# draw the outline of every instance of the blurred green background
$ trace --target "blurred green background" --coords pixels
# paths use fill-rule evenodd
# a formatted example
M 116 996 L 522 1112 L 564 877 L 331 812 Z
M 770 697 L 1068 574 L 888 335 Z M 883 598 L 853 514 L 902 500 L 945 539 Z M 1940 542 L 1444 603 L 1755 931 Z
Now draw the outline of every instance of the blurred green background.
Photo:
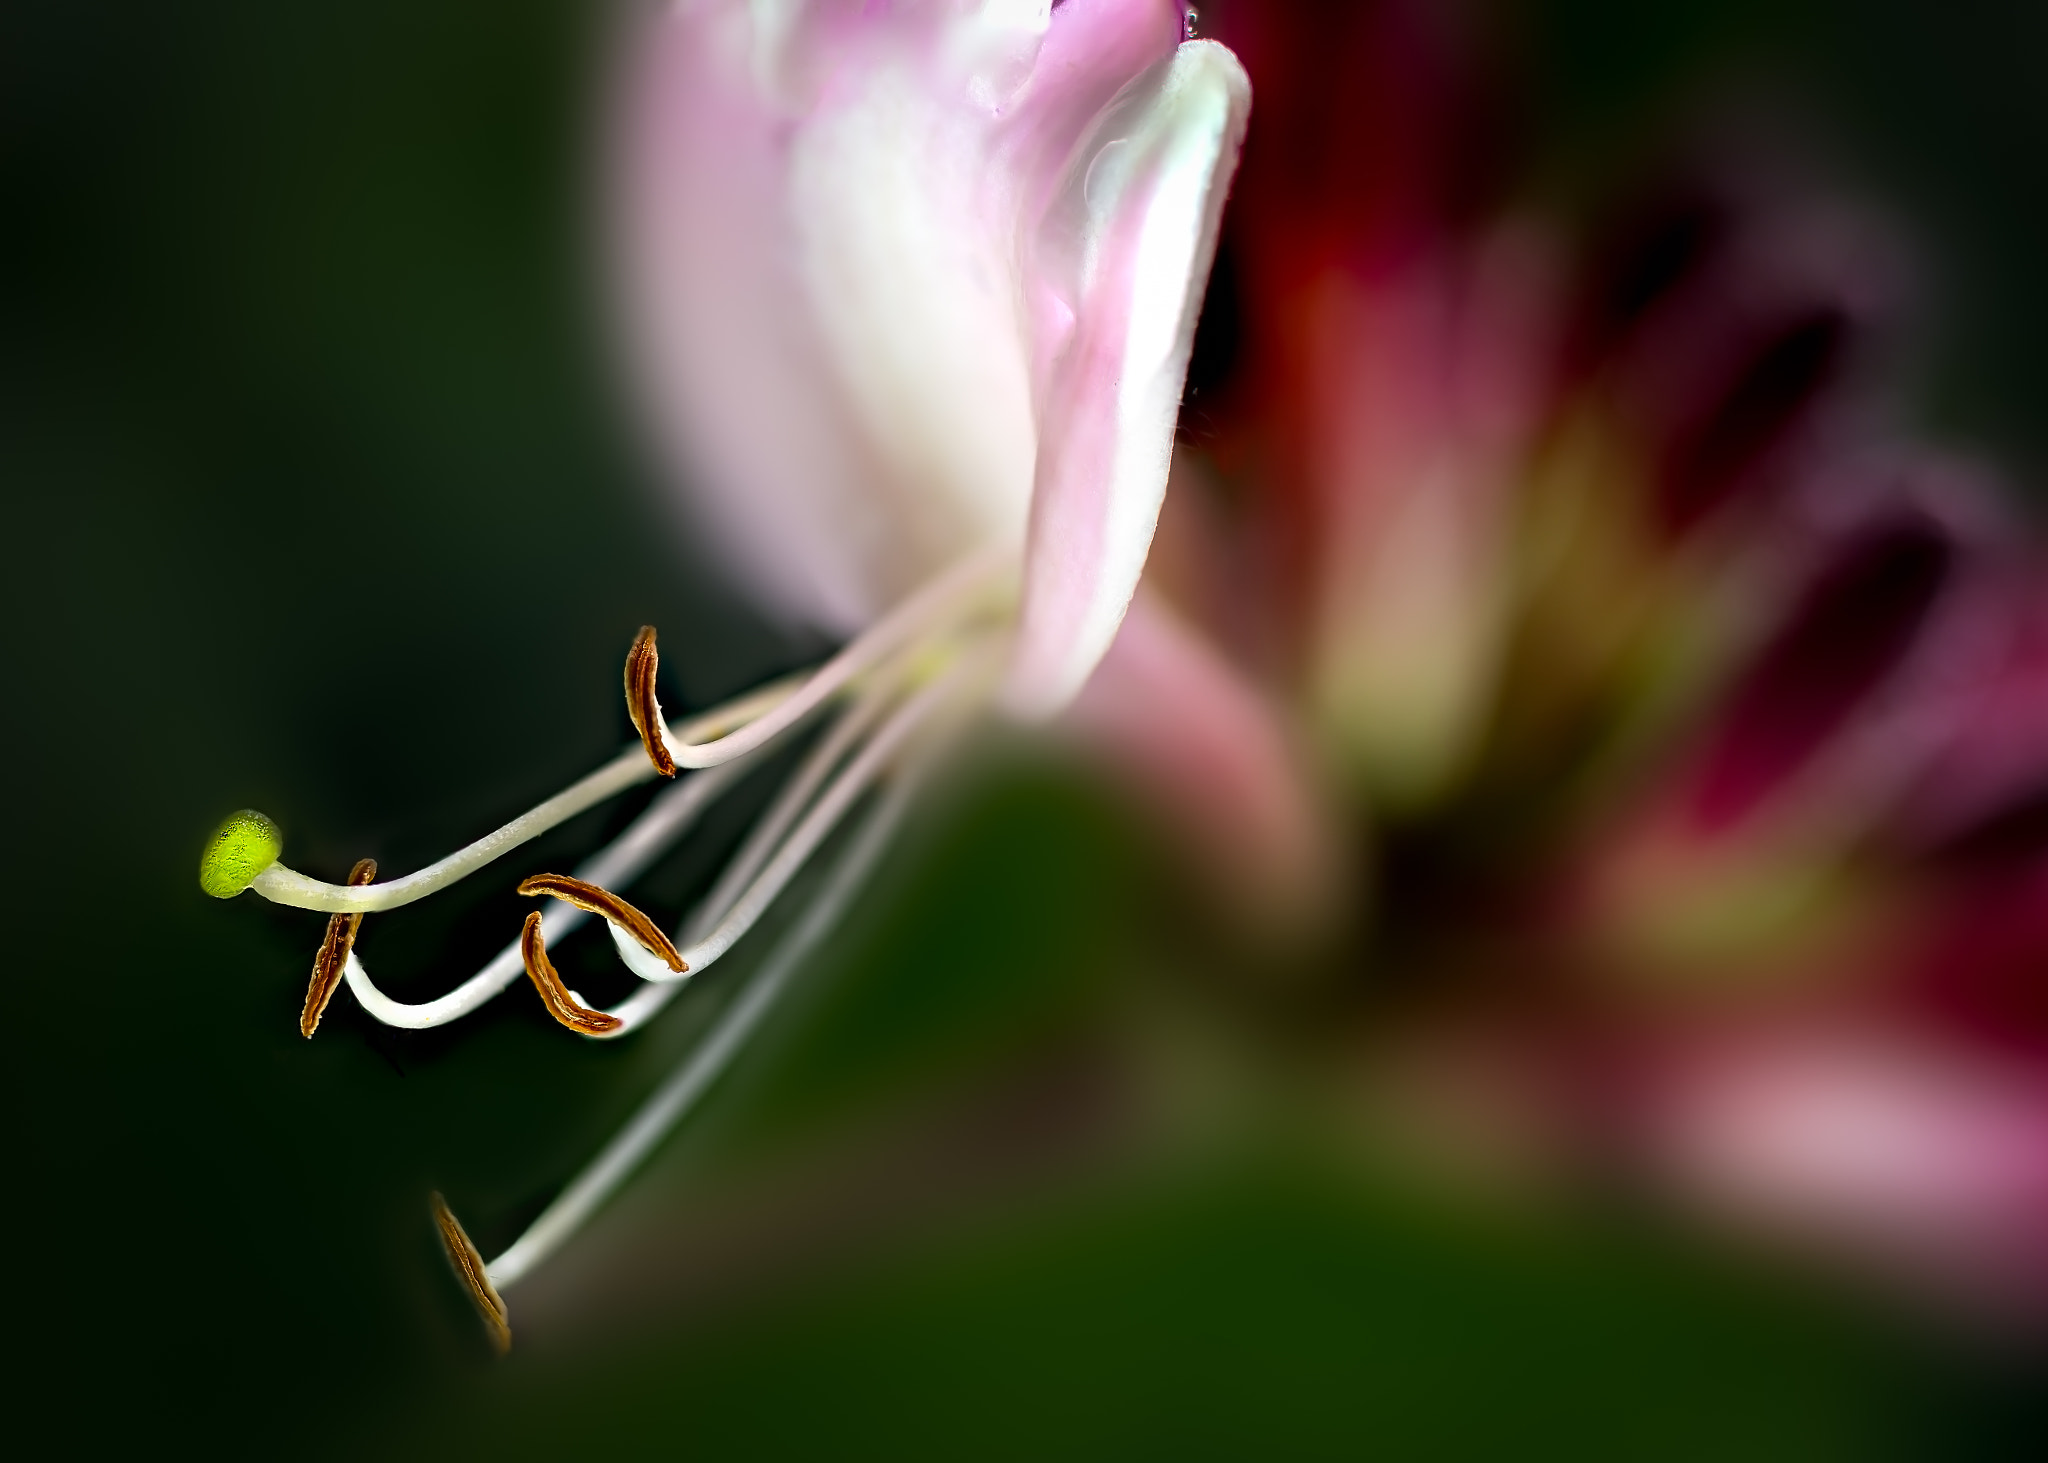
M 756 957 L 741 956 L 623 1050 L 572 1041 L 517 993 L 448 1032 L 382 1032 L 340 997 L 312 1044 L 293 1029 L 319 917 L 198 894 L 196 852 L 221 814 L 255 805 L 283 823 L 293 865 L 334 878 L 367 853 L 400 870 L 434 858 L 590 768 L 628 736 L 616 677 L 633 628 L 660 625 L 670 704 L 703 705 L 819 650 L 754 616 L 649 489 L 593 311 L 586 155 L 603 8 L 561 1 L 144 5 L 7 2 L 0 14 L 5 540 L 10 941 L 7 1432 L 38 1454 L 163 1448 L 264 1456 L 1502 1457 L 1953 1458 L 2035 1456 L 2048 1412 L 2034 1347 L 1964 1343 L 1627 1218 L 1514 1220 L 1390 1187 L 1280 1102 L 1175 1142 L 1174 1104 L 1233 1089 L 1229 1071 L 1145 1073 L 1143 1043 L 1181 972 L 1159 860 L 1085 782 L 1013 748 L 910 840 L 770 1032 L 585 1241 L 512 1297 L 519 1349 L 495 1365 L 434 1247 L 423 1196 L 444 1189 L 488 1253 L 515 1235 L 691 1042 Z M 2047 95 L 2048 9 L 1986 4 L 1744 3 L 1687 8 L 1532 0 L 1487 12 L 1520 59 L 1534 149 L 1561 197 L 1590 196 L 1703 104 L 1752 91 L 1791 105 L 1809 142 L 1912 225 L 1935 268 L 1920 369 L 1925 424 L 2025 470 L 2048 452 Z M 365 926 L 363 953 L 401 995 L 461 978 L 514 930 L 523 901 L 480 887 Z M 746 799 L 646 883 L 650 907 L 674 915 L 737 827 Z M 567 864 L 632 809 L 588 814 L 533 854 Z M 592 995 L 612 995 L 597 949 L 574 945 L 563 963 Z

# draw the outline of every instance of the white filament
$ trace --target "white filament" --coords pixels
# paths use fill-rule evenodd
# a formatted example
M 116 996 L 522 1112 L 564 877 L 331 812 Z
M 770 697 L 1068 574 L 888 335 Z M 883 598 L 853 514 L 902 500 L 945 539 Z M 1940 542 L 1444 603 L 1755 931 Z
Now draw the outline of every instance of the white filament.
M 871 786 L 895 754 L 926 719 L 952 687 L 950 679 L 932 683 L 905 702 L 836 777 L 746 889 L 721 918 L 715 928 L 681 949 L 682 960 L 691 972 L 699 971 L 721 957 L 755 922 L 847 812 L 852 803 Z M 661 976 L 670 982 L 682 977 L 664 967 Z
M 741 775 L 739 763 L 694 774 L 660 795 L 619 838 L 581 865 L 575 876 L 607 887 L 632 881 L 693 823 L 707 805 Z M 394 1001 L 375 986 L 352 949 L 344 971 L 352 993 L 367 1012 L 384 1024 L 409 1029 L 424 1029 L 456 1020 L 483 1005 L 524 973 L 519 942 L 514 940 L 469 980 L 436 1000 L 415 1004 Z M 544 937 L 557 941 L 589 917 L 585 911 L 563 903 L 543 912 Z
M 902 645 L 954 619 L 973 614 L 1007 568 L 1014 568 L 1012 554 L 987 551 L 963 560 L 888 614 L 809 676 L 782 679 L 685 723 L 680 731 L 664 729 L 664 739 L 680 768 L 710 768 L 743 758 L 795 726 Z M 249 886 L 273 902 L 325 912 L 374 912 L 399 907 L 445 888 L 527 841 L 657 773 L 636 744 L 593 773 L 500 828 L 433 865 L 397 879 L 360 886 L 332 885 L 273 862 Z
M 743 763 L 736 761 L 696 773 L 661 795 L 618 839 L 575 871 L 578 878 L 615 890 L 629 884 L 693 823 L 702 809 L 740 775 Z M 352 950 L 344 971 L 352 992 L 366 1011 L 382 1023 L 411 1030 L 443 1025 L 470 1013 L 517 981 L 524 970 L 520 941 L 514 940 L 467 982 L 442 997 L 423 1003 L 399 1003 L 377 988 Z M 899 678 L 883 673 L 836 724 L 808 758 L 762 824 L 773 839 L 858 738 L 871 728 Z M 623 963 L 643 979 L 675 979 L 677 975 L 615 926 L 609 926 Z M 573 905 L 551 903 L 543 912 L 543 939 L 556 944 L 590 916 Z M 749 876 L 758 863 L 762 829 L 757 830 L 734 861 Z M 729 902 L 730 869 L 705 906 L 721 913 Z
M 720 1075 L 787 986 L 795 970 L 834 925 L 886 845 L 907 799 L 907 788 L 898 783 L 868 817 L 801 920 L 775 949 L 753 981 L 722 1015 L 712 1032 L 599 1154 L 515 1242 L 486 1267 L 493 1284 L 502 1290 L 524 1276 L 566 1242 L 661 1140 Z
M 716 893 L 740 882 L 730 874 L 751 875 L 752 882 L 728 903 L 708 898 L 689 928 L 695 936 L 680 952 L 688 970 L 680 974 L 651 959 L 625 962 L 647 983 L 606 1013 L 621 1023 L 596 1039 L 616 1039 L 641 1027 L 673 997 L 684 981 L 716 960 L 747 932 L 858 800 L 882 775 L 907 742 L 950 700 L 957 705 L 961 678 L 980 667 L 978 662 L 959 666 L 910 697 L 836 776 L 764 863 L 768 840 L 789 823 L 801 801 L 792 797 L 769 811 L 755 837 L 740 853 Z M 815 787 L 836 760 L 832 749 L 824 746 L 798 780 Z M 615 939 L 623 956 L 627 945 Z
M 826 777 L 871 729 L 899 686 L 895 676 L 878 675 L 859 699 L 833 725 L 829 733 L 811 751 L 739 848 L 710 892 L 706 894 L 677 937 L 687 942 L 698 939 L 727 912 L 797 817 L 810 802 Z M 606 925 L 622 963 L 637 976 L 672 993 L 690 973 L 675 973 L 664 961 L 643 948 L 633 936 L 616 923 Z M 657 1001 L 635 1010 L 635 1025 L 665 1002 Z M 628 1025 L 605 1035 L 623 1035 Z
M 772 711 L 731 734 L 709 742 L 692 744 L 687 737 L 667 736 L 667 746 L 680 767 L 709 767 L 748 754 L 791 726 L 890 653 L 918 637 L 971 614 L 1007 571 L 1015 572 L 1015 549 L 993 546 L 960 561 L 871 626 Z

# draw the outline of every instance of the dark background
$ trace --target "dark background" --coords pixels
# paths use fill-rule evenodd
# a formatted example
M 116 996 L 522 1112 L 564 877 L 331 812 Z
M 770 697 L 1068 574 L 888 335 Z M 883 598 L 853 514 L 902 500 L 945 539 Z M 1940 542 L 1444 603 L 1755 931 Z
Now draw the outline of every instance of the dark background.
M 626 738 L 617 667 L 634 626 L 660 624 L 670 707 L 703 705 L 817 651 L 752 616 L 650 490 L 592 321 L 584 159 L 601 12 L 578 3 L 8 4 L 0 12 L 0 251 L 9 945 L 6 1045 L 8 1430 L 41 1451 L 566 1456 L 606 1450 L 715 1456 L 1333 1456 L 2032 1457 L 2047 1418 L 2028 1347 L 1969 1343 L 1640 1224 L 1492 1222 L 1394 1194 L 1271 1116 L 1185 1152 L 1129 1140 L 1113 1047 L 1156 972 L 1158 872 L 1138 833 L 1057 767 L 1012 755 L 908 843 L 795 1003 L 626 1198 L 515 1307 L 520 1349 L 494 1365 L 434 1249 L 422 1198 L 445 1189 L 489 1253 L 515 1234 L 667 1068 L 732 987 L 707 981 L 651 1037 L 622 1049 L 572 1041 L 516 995 L 447 1033 L 383 1033 L 340 998 L 310 1045 L 293 1029 L 319 917 L 198 894 L 194 861 L 208 828 L 240 805 L 277 816 L 294 866 L 335 878 L 362 854 L 410 869 L 580 776 Z M 1589 198 L 1700 111 L 1753 95 L 1915 230 L 1932 277 L 1917 370 L 1921 425 L 2011 465 L 2021 488 L 2048 451 L 2048 86 L 2048 8 L 2018 4 L 1747 3 L 1683 8 L 1572 0 L 1491 11 L 1526 80 L 1535 151 L 1558 200 Z M 363 952 L 402 994 L 462 977 L 516 926 L 520 901 L 469 889 L 365 928 Z M 704 878 L 727 820 L 647 883 L 665 916 Z M 535 852 L 571 860 L 626 815 L 610 809 L 560 831 Z

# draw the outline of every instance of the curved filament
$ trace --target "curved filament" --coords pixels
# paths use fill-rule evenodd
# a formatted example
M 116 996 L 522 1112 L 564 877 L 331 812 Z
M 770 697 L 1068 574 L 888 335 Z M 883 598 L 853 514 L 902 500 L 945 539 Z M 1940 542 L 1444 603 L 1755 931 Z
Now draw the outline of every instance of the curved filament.
M 541 1263 L 572 1236 L 719 1077 L 769 1011 L 811 951 L 830 932 L 878 860 L 904 810 L 911 789 L 900 783 L 869 813 L 855 841 L 842 853 L 827 883 L 738 998 L 729 1005 L 710 1034 L 514 1244 L 489 1263 L 486 1276 L 498 1286 L 510 1286 Z M 674 987 L 650 988 L 648 994 L 665 994 Z
M 598 885 L 629 884 L 691 826 L 716 795 L 738 780 L 746 768 L 737 763 L 695 774 L 662 793 L 619 838 L 578 869 L 578 877 Z M 448 1023 L 475 1010 L 516 980 L 524 970 L 517 939 L 513 941 L 471 978 L 439 999 L 417 1004 L 395 1001 L 377 988 L 353 953 L 347 960 L 346 977 L 355 998 L 376 1021 L 403 1029 L 424 1029 Z M 588 917 L 583 910 L 570 906 L 550 911 L 545 922 L 549 938 L 561 939 Z
M 907 642 L 976 611 L 1015 559 L 1013 550 L 991 549 L 964 560 L 886 616 L 813 672 L 775 682 L 663 734 L 663 742 L 678 767 L 707 769 L 742 759 L 798 724 Z M 490 834 L 426 868 L 385 883 L 350 888 L 312 879 L 279 863 L 272 863 L 248 885 L 271 901 L 326 912 L 370 912 L 400 907 L 449 886 L 523 843 L 657 773 L 646 747 L 636 745 L 593 773 Z

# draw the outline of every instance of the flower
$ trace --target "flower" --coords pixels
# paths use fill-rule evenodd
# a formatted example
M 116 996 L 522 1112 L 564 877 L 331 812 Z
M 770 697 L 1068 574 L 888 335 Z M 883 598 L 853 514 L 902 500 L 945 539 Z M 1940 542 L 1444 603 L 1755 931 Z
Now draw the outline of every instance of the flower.
M 1236 368 L 1210 381 L 1144 592 L 1173 604 L 1199 651 L 1294 738 L 1305 786 L 1346 802 L 1358 889 L 1347 972 L 1380 1095 L 1422 1066 L 1454 1074 L 1408 1113 L 1419 1128 L 1503 1090 L 1499 1128 L 1539 1138 L 1559 1166 L 1625 1174 L 1699 1211 L 1780 1230 L 1920 1279 L 2040 1278 L 2015 1242 L 2048 1219 L 2048 1026 L 2036 991 L 2044 950 L 2039 812 L 2048 784 L 2038 555 L 1983 472 L 1909 439 L 1873 388 L 1877 352 L 1901 289 L 1891 231 L 1836 196 L 1724 151 L 1667 174 L 1600 226 L 1574 230 L 1513 207 L 1517 161 L 1470 54 L 1430 6 L 1380 3 L 1234 7 L 1225 28 L 1264 97 L 1224 244 Z M 1284 794 L 1221 801 L 1216 778 L 1176 773 L 1199 757 L 1145 753 L 1161 815 L 1252 839 Z M 1152 743 L 1192 741 L 1169 714 L 1145 724 Z
M 1190 36 L 1190 14 L 1167 0 L 677 0 L 625 29 L 610 198 L 623 317 L 646 413 L 701 523 L 774 608 L 852 640 L 826 664 L 671 729 L 655 696 L 655 632 L 644 628 L 626 662 L 626 700 L 642 743 L 512 823 L 421 872 L 379 882 L 368 860 L 341 886 L 307 878 L 274 861 L 282 843 L 261 814 L 239 814 L 208 849 L 201 885 L 224 898 L 247 886 L 275 901 L 330 912 L 301 1027 L 309 1038 L 340 982 L 379 1021 L 417 1028 L 459 1019 L 526 973 L 560 1022 L 594 1038 L 630 1033 L 739 939 L 843 821 L 862 824 L 791 936 L 683 1069 L 512 1248 L 486 1265 L 437 1197 L 436 1216 L 451 1259 L 498 1339 L 510 1337 L 499 1294 L 560 1244 L 718 1073 L 858 882 L 920 775 L 984 703 L 1040 720 L 1071 702 L 1113 640 L 1142 570 L 1163 493 L 1194 324 L 1249 106 L 1249 85 L 1230 51 Z M 573 876 L 535 875 L 520 892 L 561 900 L 468 982 L 434 1002 L 399 1004 L 374 987 L 353 948 L 361 917 L 431 894 L 609 796 L 678 769 L 693 770 Z M 802 723 L 833 717 L 674 943 L 614 891 L 642 871 L 763 748 Z M 589 912 L 605 918 L 622 961 L 645 983 L 616 1009 L 596 1010 L 560 981 L 546 951 Z

